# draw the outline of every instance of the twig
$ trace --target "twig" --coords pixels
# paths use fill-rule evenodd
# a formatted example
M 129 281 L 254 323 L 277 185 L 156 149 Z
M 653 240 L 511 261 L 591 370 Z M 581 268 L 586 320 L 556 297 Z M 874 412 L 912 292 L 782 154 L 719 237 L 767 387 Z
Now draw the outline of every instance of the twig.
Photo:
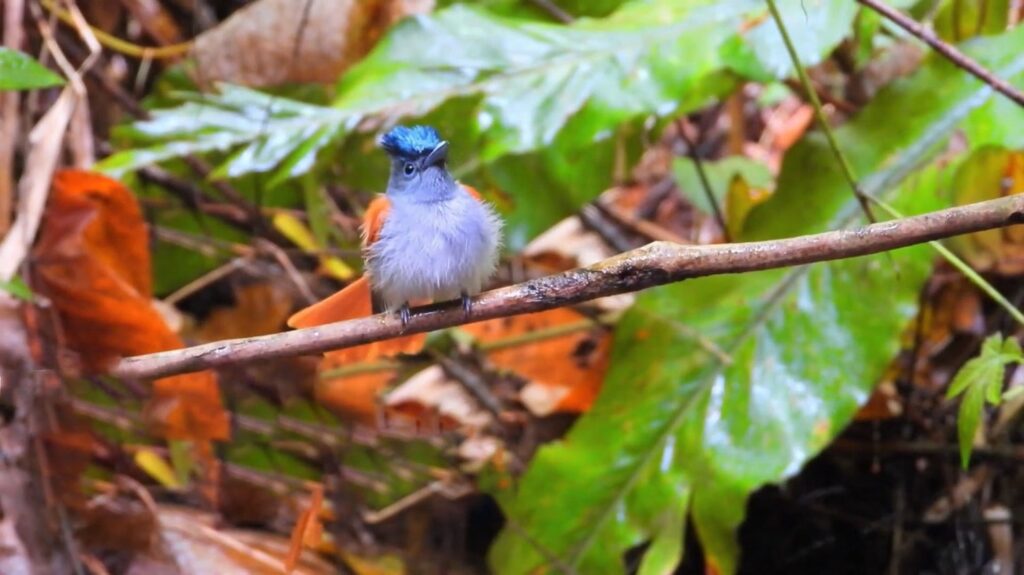
M 90 25 L 85 24 L 91 32 L 102 45 L 116 52 L 132 57 L 144 59 L 169 59 L 181 57 L 188 53 L 192 47 L 192 42 L 188 42 L 166 46 L 156 47 L 150 47 L 140 46 L 116 37 Z M 55 5 L 52 0 L 41 0 L 40 3 L 66 25 L 75 27 L 77 23 L 72 14 Z
M 574 17 L 550 0 L 530 0 L 531 3 L 548 14 L 553 18 L 559 22 L 568 24 L 574 21 Z
M 676 130 L 686 145 L 688 154 L 695 167 L 702 188 L 707 200 L 712 208 L 713 214 L 720 228 L 726 242 L 732 242 L 725 218 L 713 190 L 704 168 L 703 162 L 697 150 L 697 146 L 692 138 L 686 133 L 685 124 L 682 118 L 677 118 L 675 121 Z
M 18 91 L 0 92 L 0 237 L 5 236 L 10 227 L 14 203 L 14 159 L 20 128 L 20 96 Z M 3 25 L 2 40 L 5 47 L 15 50 L 21 50 L 24 36 L 23 21 L 24 4 L 23 0 L 5 0 L 3 10 Z
M 577 215 L 583 225 L 597 234 L 610 246 L 617 252 L 624 252 L 645 243 L 641 240 L 633 241 L 617 226 L 615 221 L 610 221 L 598 200 L 590 204 L 584 205 Z
M 1020 106 L 1024 107 L 1024 94 L 1004 80 L 996 76 L 992 73 L 953 46 L 937 38 L 933 32 L 900 12 L 876 0 L 856 0 L 862 4 L 890 20 L 917 38 L 948 59 L 953 64 L 971 74 L 1007 97 Z
M 801 62 L 776 5 L 774 0 L 767 0 L 767 4 L 789 54 L 805 92 L 815 111 L 815 115 L 838 162 L 841 170 L 862 210 L 869 221 L 873 223 L 876 221 L 870 209 L 867 198 L 858 183 L 852 167 L 841 152 L 834 135 L 829 128 L 827 119 L 824 115 L 821 104 L 816 91 L 804 67 Z
M 490 390 L 487 382 L 479 372 L 459 360 L 450 358 L 439 352 L 435 351 L 432 355 L 434 359 L 448 375 L 456 381 L 485 409 L 493 416 L 496 422 L 501 423 L 503 408 L 501 402 Z
M 631 292 L 696 277 L 770 269 L 867 255 L 961 234 L 1024 223 L 1024 195 L 1015 195 L 859 228 L 760 242 L 688 246 L 659 241 L 590 266 L 533 280 L 484 293 L 473 300 L 472 322 L 552 309 L 617 294 Z M 324 352 L 411 334 L 431 331 L 468 323 L 462 308 L 451 301 L 416 309 L 406 328 L 394 314 L 378 315 L 274 335 L 221 341 L 189 348 L 126 358 L 116 364 L 111 374 L 127 379 L 147 379 L 249 361 Z

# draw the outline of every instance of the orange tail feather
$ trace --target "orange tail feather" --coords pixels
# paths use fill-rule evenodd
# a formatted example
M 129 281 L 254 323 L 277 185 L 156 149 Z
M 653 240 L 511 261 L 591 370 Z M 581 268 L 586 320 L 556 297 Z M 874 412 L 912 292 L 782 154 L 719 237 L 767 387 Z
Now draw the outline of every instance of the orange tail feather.
M 363 276 L 340 291 L 319 302 L 297 312 L 286 321 L 291 328 L 307 328 L 372 315 L 371 291 L 369 281 Z M 333 362 L 346 363 L 350 362 L 369 361 L 384 357 L 391 357 L 402 353 L 411 354 L 421 351 L 425 342 L 426 334 L 414 334 L 409 336 L 328 352 Z
M 317 303 L 298 311 L 287 320 L 287 324 L 293 328 L 306 328 L 372 315 L 370 284 L 365 276 L 350 284 L 343 289 Z

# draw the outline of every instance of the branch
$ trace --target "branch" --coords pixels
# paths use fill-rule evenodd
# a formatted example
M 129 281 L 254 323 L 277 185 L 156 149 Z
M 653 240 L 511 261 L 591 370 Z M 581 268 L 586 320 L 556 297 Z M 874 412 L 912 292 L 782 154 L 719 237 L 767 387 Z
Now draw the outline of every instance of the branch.
M 948 59 L 952 63 L 971 74 L 1012 100 L 1018 105 L 1024 107 L 1024 94 L 1004 80 L 996 76 L 953 46 L 937 38 L 932 31 L 898 11 L 876 0 L 856 0 L 861 4 L 873 10 L 896 24 L 925 43 Z
M 611 258 L 594 265 L 486 292 L 473 300 L 472 322 L 536 312 L 703 276 L 763 270 L 867 255 L 961 234 L 1024 223 L 1024 193 L 855 229 L 758 242 L 693 246 L 658 241 Z M 111 375 L 131 379 L 148 379 L 243 362 L 323 352 L 467 323 L 460 305 L 448 302 L 415 309 L 406 330 L 394 314 L 383 314 L 316 327 L 265 336 L 220 341 L 189 348 L 126 358 L 115 366 Z

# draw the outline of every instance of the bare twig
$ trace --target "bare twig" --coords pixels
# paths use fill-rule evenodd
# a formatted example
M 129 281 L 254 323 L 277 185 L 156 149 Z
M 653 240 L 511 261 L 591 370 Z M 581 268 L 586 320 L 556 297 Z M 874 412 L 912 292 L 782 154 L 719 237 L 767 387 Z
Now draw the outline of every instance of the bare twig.
M 686 246 L 660 241 L 586 267 L 487 292 L 474 299 L 471 322 L 546 310 L 697 277 L 770 269 L 861 256 L 957 235 L 1024 222 L 1024 195 L 1016 195 L 897 220 L 869 225 L 862 228 L 751 243 Z M 112 375 L 132 379 L 154 378 L 240 362 L 323 352 L 411 334 L 446 328 L 467 322 L 461 306 L 449 302 L 416 309 L 406 328 L 394 315 L 377 315 L 328 325 L 265 336 L 221 341 L 194 347 L 122 359 L 112 370 Z
M 705 171 L 704 166 L 695 142 L 686 132 L 686 124 L 682 118 L 677 118 L 675 124 L 679 137 L 683 140 L 687 147 L 688 154 L 695 167 L 702 188 L 707 200 L 711 207 L 716 221 L 718 224 L 726 242 L 730 242 L 731 238 L 726 221 Z
M 14 203 L 14 156 L 20 129 L 20 97 L 18 91 L 0 92 L 0 237 L 4 236 L 10 228 Z M 23 0 L 6 0 L 3 6 L 3 46 L 20 51 L 25 33 L 22 25 L 24 6 Z
M 548 14 L 557 21 L 568 24 L 574 21 L 574 17 L 550 0 L 530 0 L 531 3 Z
M 936 37 L 934 32 L 896 10 L 876 0 L 856 0 L 861 4 L 873 10 L 896 24 L 925 43 L 933 49 L 948 59 L 953 64 L 971 74 L 1007 97 L 1020 106 L 1024 107 L 1024 94 L 1004 80 L 996 76 L 953 46 Z

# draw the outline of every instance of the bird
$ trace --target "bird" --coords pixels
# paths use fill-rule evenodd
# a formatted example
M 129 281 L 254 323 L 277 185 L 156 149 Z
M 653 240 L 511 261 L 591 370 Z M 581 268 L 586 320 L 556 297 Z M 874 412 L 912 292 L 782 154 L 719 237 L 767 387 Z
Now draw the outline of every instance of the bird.
M 292 328 L 311 327 L 381 312 L 396 312 L 404 328 L 410 320 L 410 305 L 459 299 L 467 320 L 472 314 L 472 296 L 478 294 L 495 270 L 501 246 L 502 219 L 473 187 L 457 182 L 447 168 L 449 145 L 433 127 L 420 125 L 407 126 L 399 125 L 386 132 L 378 142 L 390 158 L 390 175 L 385 193 L 375 198 L 366 209 L 362 226 L 362 244 L 365 263 L 365 275 L 339 292 L 292 315 L 287 322 Z M 404 347 L 401 338 L 389 350 L 410 353 L 422 344 L 422 340 L 405 340 Z

